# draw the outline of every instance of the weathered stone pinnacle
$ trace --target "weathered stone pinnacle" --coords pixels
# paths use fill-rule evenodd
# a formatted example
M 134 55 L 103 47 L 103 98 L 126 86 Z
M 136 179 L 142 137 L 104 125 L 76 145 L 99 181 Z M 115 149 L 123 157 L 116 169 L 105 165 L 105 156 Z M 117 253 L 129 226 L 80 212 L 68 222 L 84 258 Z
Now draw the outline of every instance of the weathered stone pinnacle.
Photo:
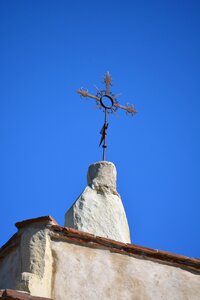
M 83 231 L 95 234 L 95 235 L 109 238 L 127 243 L 130 243 L 130 234 L 125 212 L 121 199 L 116 189 L 116 169 L 113 163 L 105 161 L 100 161 L 89 166 L 87 177 L 87 181 L 88 185 L 83 192 L 68 211 L 65 213 L 65 226 L 74 228 Z

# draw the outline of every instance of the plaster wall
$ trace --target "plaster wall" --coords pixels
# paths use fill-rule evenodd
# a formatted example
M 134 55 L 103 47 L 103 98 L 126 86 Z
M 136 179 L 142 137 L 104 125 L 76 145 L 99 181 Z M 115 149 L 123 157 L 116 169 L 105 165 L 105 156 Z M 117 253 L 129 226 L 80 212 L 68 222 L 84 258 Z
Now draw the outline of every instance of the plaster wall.
M 113 253 L 107 250 L 96 249 L 72 244 L 62 241 L 52 240 L 53 267 L 52 286 L 52 298 L 58 300 L 91 300 L 106 299 L 121 300 L 123 299 L 130 300 L 200 300 L 200 276 L 188 271 L 183 270 L 179 268 L 150 261 L 136 258 L 130 256 Z
M 0 289 L 10 289 L 14 287 L 16 287 L 17 283 L 18 282 L 20 277 L 21 271 L 20 262 L 21 264 L 20 257 L 20 252 L 18 247 L 11 252 L 2 260 L 0 262 Z
M 20 248 L 21 260 L 21 280 L 18 284 L 17 289 L 29 292 L 30 294 L 35 296 L 50 297 L 51 293 L 51 286 L 52 264 L 52 260 L 50 240 L 49 231 L 46 227 L 40 224 L 36 224 L 33 226 L 27 227 L 24 231 L 21 238 Z
M 35 296 L 49 297 L 51 293 L 52 260 L 51 248 L 50 241 L 49 230 L 45 227 L 40 224 L 32 226 L 26 228 L 20 232 L 20 240 L 18 244 L 14 249 L 11 248 L 9 253 L 4 256 L 0 261 L 0 289 L 10 289 L 24 291 L 29 293 Z
M 139 259 L 132 256 L 115 253 L 115 248 L 103 249 L 89 247 L 75 244 L 79 242 L 78 233 L 76 238 L 64 236 L 62 228 L 58 228 L 60 232 L 50 230 L 48 226 L 39 224 L 29 226 L 19 232 L 18 242 L 15 246 L 11 245 L 0 261 L 0 289 L 8 288 L 27 292 L 34 296 L 45 297 L 57 300 L 107 300 L 105 299 L 122 300 L 200 300 L 200 277 L 197 273 L 159 262 L 148 260 L 142 257 L 142 251 Z M 97 245 L 93 239 L 90 240 L 91 245 Z M 86 242 L 88 237 L 84 236 Z

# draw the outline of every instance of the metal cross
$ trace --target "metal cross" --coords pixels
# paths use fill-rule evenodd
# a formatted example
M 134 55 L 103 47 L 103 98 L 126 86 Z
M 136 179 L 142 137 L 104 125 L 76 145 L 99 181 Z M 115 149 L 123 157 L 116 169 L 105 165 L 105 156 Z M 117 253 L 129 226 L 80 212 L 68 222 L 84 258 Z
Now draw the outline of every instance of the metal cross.
M 126 106 L 122 105 L 118 103 L 117 98 L 118 95 L 114 95 L 110 90 L 110 86 L 112 86 L 112 79 L 109 73 L 110 72 L 107 72 L 104 77 L 104 81 L 106 88 L 105 90 L 100 90 L 95 86 L 97 93 L 96 95 L 89 94 L 87 89 L 82 88 L 77 90 L 77 93 L 81 95 L 83 97 L 90 98 L 96 100 L 97 107 L 103 110 L 105 114 L 105 117 L 104 124 L 100 132 L 101 136 L 101 138 L 99 146 L 103 143 L 102 148 L 103 146 L 103 160 L 106 160 L 106 149 L 107 147 L 106 140 L 108 125 L 108 113 L 113 113 L 117 111 L 119 107 L 120 108 L 126 111 L 127 114 L 133 115 L 137 112 L 134 107 L 133 105 L 126 104 Z

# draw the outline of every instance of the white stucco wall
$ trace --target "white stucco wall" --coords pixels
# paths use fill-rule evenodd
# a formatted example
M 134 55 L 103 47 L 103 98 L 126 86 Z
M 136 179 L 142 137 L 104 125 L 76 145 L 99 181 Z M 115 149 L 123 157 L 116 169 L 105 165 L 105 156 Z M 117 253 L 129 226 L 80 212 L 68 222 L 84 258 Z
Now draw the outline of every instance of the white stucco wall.
M 166 265 L 150 261 L 119 254 L 113 253 L 107 250 L 95 249 L 59 241 L 52 241 L 52 247 L 55 273 L 54 271 L 52 282 L 52 293 L 53 299 L 60 300 L 73 300 L 77 299 L 86 300 L 108 299 L 119 300 L 200 300 L 200 276 L 176 267 Z
M 111 248 L 112 241 L 103 239 L 110 247 L 108 251 L 108 248 L 100 249 L 98 247 L 107 247 L 102 244 L 98 244 L 98 238 L 93 237 L 88 243 L 89 236 L 69 230 L 67 235 L 66 228 L 58 227 L 56 231 L 56 224 L 51 230 L 51 225 L 33 224 L 19 231 L 18 241 L 14 248 L 8 245 L 7 249 L 1 257 L 0 264 L 0 289 L 7 288 L 29 292 L 31 295 L 50 298 L 57 300 L 104 300 L 108 299 L 115 300 L 200 300 L 200 273 L 184 270 L 175 266 L 170 266 L 160 262 L 151 261 L 142 257 L 142 249 L 139 249 L 140 253 L 138 258 L 125 254 L 120 254 L 113 252 L 118 248 Z M 89 245 L 92 245 L 98 248 L 90 248 Z M 83 245 L 87 243 L 88 247 Z
M 51 250 L 49 230 L 44 226 L 40 224 L 36 224 L 27 227 L 20 232 L 20 238 L 18 244 L 12 249 L 7 253 L 4 256 L 0 261 L 0 289 L 6 289 L 6 288 L 28 292 L 32 295 L 36 296 L 47 297 L 51 296 L 51 287 L 52 265 L 52 254 Z
M 16 287 L 19 280 L 20 280 L 21 270 L 21 264 L 20 253 L 19 248 L 16 248 L 6 255 L 4 259 L 0 260 L 0 289 L 12 289 L 13 286 Z

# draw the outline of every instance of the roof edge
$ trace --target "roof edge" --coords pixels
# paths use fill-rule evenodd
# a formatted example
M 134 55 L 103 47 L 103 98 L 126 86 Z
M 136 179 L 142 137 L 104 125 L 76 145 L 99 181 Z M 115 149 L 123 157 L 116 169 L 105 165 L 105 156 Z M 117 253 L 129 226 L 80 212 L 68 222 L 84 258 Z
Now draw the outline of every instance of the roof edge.
M 61 237 L 69 242 L 84 246 L 96 248 L 102 248 L 110 250 L 110 251 L 139 258 L 157 261 L 161 263 L 167 264 L 200 273 L 200 259 L 196 258 L 192 258 L 185 256 L 164 251 L 145 247 L 134 244 L 128 244 L 124 243 L 104 237 L 96 236 L 93 234 L 77 230 L 72 228 L 59 226 L 57 222 L 50 216 L 41 216 L 43 217 L 34 218 L 22 221 L 15 224 L 18 229 L 20 229 L 30 225 L 40 223 L 48 225 L 48 228 L 55 234 L 51 236 L 57 238 Z M 17 246 L 19 242 L 21 234 L 21 231 L 17 231 L 0 249 L 0 259 L 2 259 L 5 255 L 7 253 Z M 56 233 L 60 233 L 62 234 L 56 237 Z
M 0 299 L 15 300 L 53 300 L 49 298 L 46 298 L 38 296 L 32 296 L 28 293 L 22 291 L 18 291 L 10 289 L 6 289 L 4 290 L 0 290 Z
M 56 225 L 52 225 L 51 228 L 54 232 L 60 232 L 69 242 L 73 243 L 87 246 L 95 248 L 104 248 L 110 250 L 111 252 L 115 252 L 126 255 L 133 256 L 144 259 L 152 260 L 178 267 L 189 270 L 194 271 L 200 273 L 200 259 L 192 258 L 185 256 L 161 250 L 158 250 L 141 246 L 134 244 L 128 244 L 113 240 L 103 237 L 96 236 L 92 234 L 84 232 L 71 228 L 67 227 L 63 227 Z
M 19 229 L 23 228 L 24 227 L 28 226 L 34 223 L 49 223 L 57 225 L 59 224 L 49 215 L 45 216 L 43 216 L 35 218 L 25 220 L 15 223 L 15 226 Z

